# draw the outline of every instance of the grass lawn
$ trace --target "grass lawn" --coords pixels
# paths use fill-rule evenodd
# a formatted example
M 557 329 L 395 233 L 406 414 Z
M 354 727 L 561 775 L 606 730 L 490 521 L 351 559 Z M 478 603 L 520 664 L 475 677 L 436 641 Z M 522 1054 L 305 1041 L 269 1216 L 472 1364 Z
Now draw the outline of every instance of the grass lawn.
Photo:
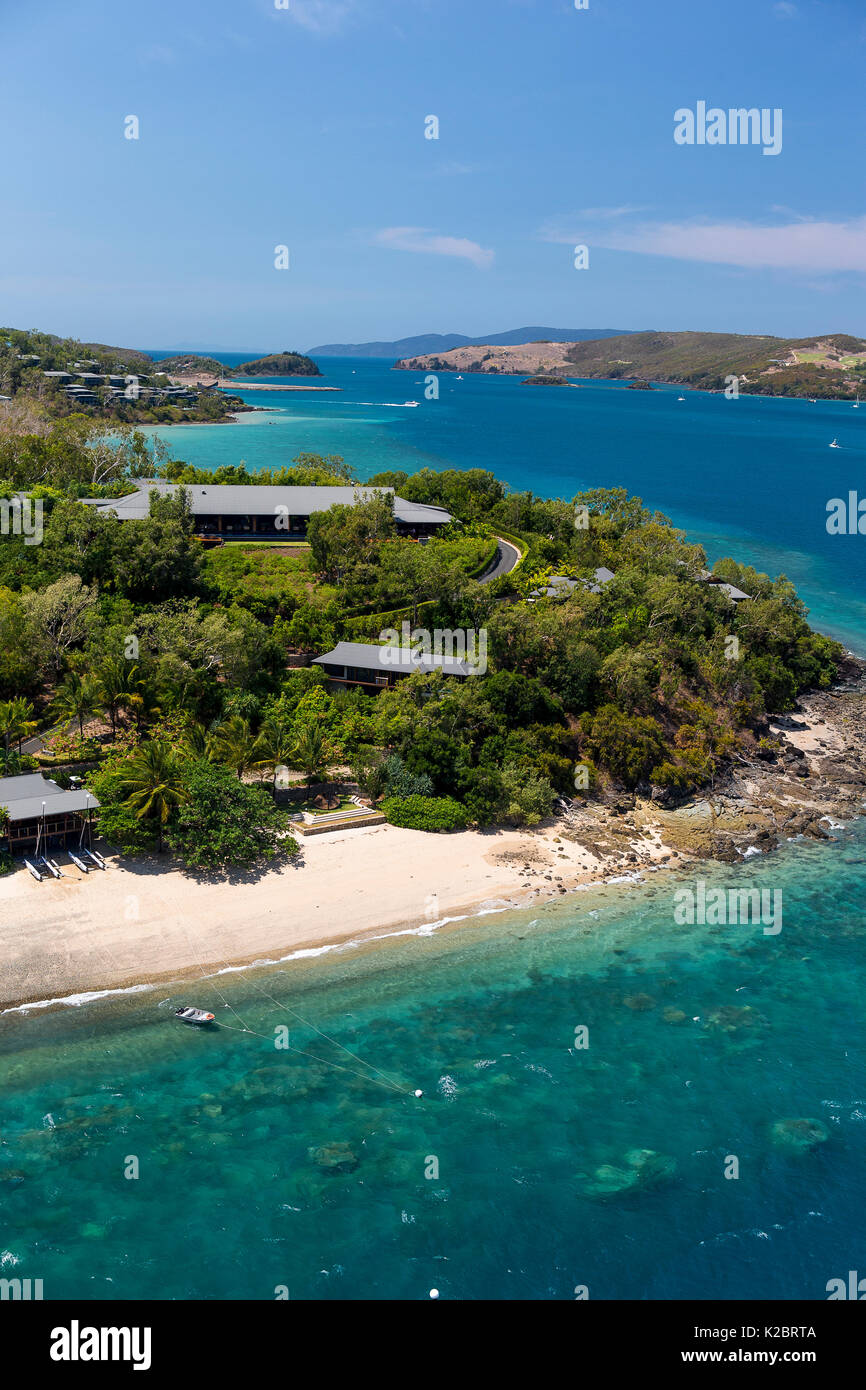
M 223 601 L 257 599 L 276 604 L 283 598 L 290 598 L 296 603 L 309 599 L 315 593 L 323 602 L 337 595 L 337 590 L 332 586 L 320 582 L 310 568 L 310 549 L 305 542 L 244 541 L 230 542 L 206 552 L 203 563 L 205 578 L 217 588 Z

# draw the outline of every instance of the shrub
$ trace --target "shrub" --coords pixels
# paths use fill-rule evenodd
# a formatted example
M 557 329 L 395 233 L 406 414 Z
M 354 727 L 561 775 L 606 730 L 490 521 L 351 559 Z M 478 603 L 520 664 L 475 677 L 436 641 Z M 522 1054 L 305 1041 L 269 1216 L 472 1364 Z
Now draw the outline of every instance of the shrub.
M 662 728 L 653 718 L 638 716 L 630 716 L 609 704 L 601 707 L 595 715 L 585 714 L 580 718 L 589 750 L 596 762 L 608 768 L 612 775 L 630 787 L 636 786 L 660 760 L 666 751 Z
M 414 795 L 406 798 L 390 797 L 383 802 L 382 809 L 389 823 L 402 827 L 430 831 L 447 831 L 466 828 L 469 818 L 466 808 L 451 797 L 434 797 Z
M 382 767 L 388 792 L 391 798 L 407 799 L 411 797 L 429 797 L 434 789 L 432 779 L 425 773 L 419 773 L 409 770 L 400 756 L 393 752 L 383 760 Z
M 511 762 L 502 769 L 502 783 L 504 795 L 501 810 L 502 819 L 508 824 L 534 826 L 550 815 L 555 797 L 554 791 L 547 779 L 534 770 L 527 770 Z

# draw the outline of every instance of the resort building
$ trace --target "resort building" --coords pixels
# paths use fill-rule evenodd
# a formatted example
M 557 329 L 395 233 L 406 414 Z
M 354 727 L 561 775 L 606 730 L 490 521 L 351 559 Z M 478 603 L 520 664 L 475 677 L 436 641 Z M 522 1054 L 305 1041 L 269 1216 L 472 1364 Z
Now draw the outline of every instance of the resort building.
M 93 794 L 82 787 L 72 790 L 65 790 L 39 772 L 0 778 L 0 844 L 4 844 L 12 855 L 46 853 L 50 850 L 90 848 L 93 836 L 93 817 L 100 804 Z
M 359 500 L 382 494 L 394 495 L 391 487 L 309 486 L 205 485 L 191 484 L 186 489 L 197 535 L 212 539 L 254 536 L 276 539 L 296 539 L 305 537 L 310 515 L 338 504 L 353 505 Z M 411 502 L 393 495 L 394 514 L 399 534 L 418 538 L 429 536 L 451 521 L 451 515 L 442 508 Z M 139 484 L 136 493 L 117 499 L 82 499 L 101 511 L 114 513 L 120 521 L 147 518 L 151 493 L 174 494 L 181 486 L 161 481 L 147 480 Z
M 314 659 L 313 664 L 321 665 L 334 686 L 360 686 L 372 691 L 394 686 L 398 681 L 420 670 L 432 673 L 440 669 L 446 675 L 467 677 L 475 673 L 475 668 L 469 661 L 435 653 L 425 654 L 412 647 L 391 647 L 374 644 L 339 642 L 333 650 Z
M 534 602 L 543 597 L 554 598 L 566 598 L 578 587 L 582 587 L 591 593 L 600 593 L 603 586 L 614 578 L 614 573 L 605 567 L 600 567 L 595 570 L 593 580 L 580 580 L 561 575 L 551 575 L 545 588 L 532 591 L 528 597 L 528 602 Z

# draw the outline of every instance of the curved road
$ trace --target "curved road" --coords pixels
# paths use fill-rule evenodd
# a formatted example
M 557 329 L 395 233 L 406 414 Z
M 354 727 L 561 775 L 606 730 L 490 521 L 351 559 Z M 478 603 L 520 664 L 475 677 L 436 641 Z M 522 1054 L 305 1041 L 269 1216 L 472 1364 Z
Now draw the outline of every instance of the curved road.
M 520 552 L 516 546 L 500 537 L 497 537 L 498 543 L 497 553 L 487 570 L 478 579 L 479 584 L 486 584 L 491 582 L 502 575 L 510 573 L 516 566 L 520 559 Z

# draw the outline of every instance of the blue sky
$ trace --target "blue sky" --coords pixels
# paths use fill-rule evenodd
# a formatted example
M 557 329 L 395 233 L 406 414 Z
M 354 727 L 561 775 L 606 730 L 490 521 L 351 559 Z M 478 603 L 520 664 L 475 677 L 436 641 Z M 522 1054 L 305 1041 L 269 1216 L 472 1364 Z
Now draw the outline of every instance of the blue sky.
M 595 0 L 578 12 L 572 0 L 290 0 L 283 10 L 272 0 L 148 0 L 145 6 L 94 0 L 51 0 L 16 6 L 0 0 L 3 216 L 0 220 L 0 322 L 133 346 L 200 346 L 265 350 L 453 331 L 475 335 L 525 325 L 716 330 L 797 335 L 829 330 L 866 334 L 866 130 L 860 100 L 866 51 L 866 2 L 847 0 Z M 784 141 L 777 157 L 753 145 L 677 145 L 673 113 L 701 102 L 720 107 L 782 108 Z M 575 244 L 589 247 L 589 269 L 574 269 Z M 273 267 L 277 245 L 289 246 L 290 269 Z M 439 140 L 425 140 L 425 117 L 439 118 Z M 124 119 L 138 116 L 139 139 L 124 138 Z

